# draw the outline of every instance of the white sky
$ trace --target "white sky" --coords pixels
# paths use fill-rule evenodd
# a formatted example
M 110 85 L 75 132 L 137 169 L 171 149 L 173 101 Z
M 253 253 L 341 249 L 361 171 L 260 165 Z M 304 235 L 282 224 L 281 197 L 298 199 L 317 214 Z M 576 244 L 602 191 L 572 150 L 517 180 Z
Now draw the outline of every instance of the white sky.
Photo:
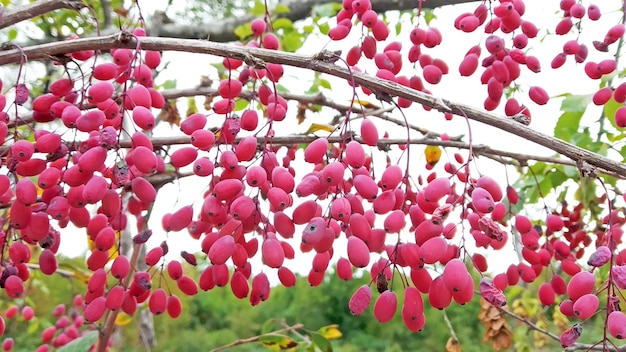
M 533 116 L 531 127 L 550 136 L 559 115 L 560 99 L 551 99 L 549 104 L 539 107 L 527 98 L 526 91 L 530 86 L 539 85 L 546 89 L 552 97 L 563 93 L 586 94 L 595 92 L 598 83 L 587 78 L 581 67 L 574 67 L 573 57 L 560 70 L 551 70 L 550 63 L 565 41 L 574 38 L 575 34 L 564 37 L 546 35 L 543 29 L 538 37 L 529 41 L 530 52 L 539 58 L 544 71 L 535 75 L 524 67 L 518 81 L 522 86 L 523 92 L 515 95 L 530 108 Z M 478 44 L 487 36 L 480 31 L 469 34 L 455 30 L 452 24 L 456 16 L 464 12 L 471 12 L 479 3 L 475 2 L 435 10 L 437 17 L 431 24 L 443 33 L 443 41 L 440 47 L 422 51 L 434 57 L 444 58 L 450 68 L 450 72 L 439 85 L 428 87 L 434 94 L 447 99 L 481 107 L 486 94 L 486 87 L 479 84 L 481 66 L 472 77 L 460 78 L 458 72 L 458 65 L 464 54 L 472 46 Z M 166 237 L 161 228 L 160 216 L 188 204 L 194 204 L 197 215 L 202 203 L 202 192 L 208 180 L 195 178 L 165 186 L 159 194 L 150 224 L 155 234 L 148 244 L 157 245 Z M 176 79 L 178 88 L 194 87 L 199 83 L 200 75 L 217 78 L 211 62 L 218 62 L 222 59 L 207 56 L 177 53 L 165 53 L 162 62 L 169 62 L 168 69 L 160 73 L 157 84 L 167 79 Z M 474 144 L 487 144 L 495 148 L 532 154 L 553 155 L 550 151 L 504 132 L 476 123 L 471 123 Z M 609 57 L 609 54 L 600 54 L 591 47 L 591 40 L 602 40 L 608 27 L 619 22 L 621 12 L 605 13 L 611 9 L 617 9 L 620 5 L 619 1 L 612 0 L 599 3 L 605 18 L 596 23 L 585 19 L 580 39 L 590 47 L 588 60 L 598 61 Z M 440 113 L 427 113 L 420 107 L 413 107 L 405 111 L 410 122 L 438 132 L 445 132 L 451 135 L 467 134 L 467 127 L 462 118 L 456 117 L 450 122 L 446 122 Z M 532 20 L 539 27 L 553 29 L 559 19 L 554 14 L 559 2 L 528 1 L 525 17 Z M 326 37 L 311 37 L 299 53 L 306 54 L 318 53 L 324 47 L 329 50 L 346 49 L 358 41 L 357 28 L 353 28 L 350 39 L 339 42 L 330 42 Z M 200 250 L 199 244 L 183 232 L 169 234 L 170 257 L 176 257 L 181 250 L 195 252 Z M 310 72 L 288 69 L 281 83 L 299 93 L 304 92 L 313 78 Z M 287 119 L 276 126 L 277 132 L 288 131 L 294 133 L 303 133 L 312 121 L 329 120 L 333 117 L 332 111 L 324 116 L 315 116 L 299 126 L 294 122 L 292 105 Z M 349 102 L 351 91 L 348 86 L 337 80 L 325 77 L 330 80 L 334 89 L 323 93 L 342 102 Z M 68 255 L 80 255 L 86 251 L 86 241 L 62 240 L 61 251 Z M 480 171 L 502 181 L 505 177 L 504 168 L 492 163 L 481 163 Z M 310 255 L 303 260 L 287 262 L 286 266 L 306 274 L 310 268 Z M 414 146 L 411 155 L 418 155 L 413 167 L 427 175 L 423 169 L 422 146 Z M 396 39 L 404 43 L 403 54 L 407 53 L 410 43 L 406 38 L 412 25 L 403 17 L 404 37 Z M 405 130 L 386 123 L 380 125 L 393 136 L 405 137 Z M 510 261 L 512 248 L 496 254 L 489 255 L 501 263 Z M 155 129 L 155 135 L 172 135 L 181 132 L 164 125 Z M 159 2 L 141 2 L 144 15 L 159 7 Z M 601 110 L 594 107 L 588 109 L 587 122 L 599 116 Z M 303 174 L 311 170 L 312 166 L 297 162 L 294 167 Z M 402 73 L 411 76 L 414 69 L 405 63 Z M 209 125 L 222 124 L 216 117 L 209 117 Z M 179 103 L 179 111 L 185 113 L 184 98 Z M 384 164 L 384 156 L 377 155 L 378 164 Z M 361 99 L 374 102 L 374 98 L 360 95 Z M 337 249 L 335 259 L 346 251 Z M 198 107 L 202 106 L 203 98 L 198 98 Z M 297 249 L 298 245 L 296 240 L 290 243 Z M 440 166 L 446 161 L 444 153 Z M 497 112 L 502 113 L 503 102 Z M 440 168 L 439 175 L 445 174 Z M 392 34 L 389 41 L 395 39 Z

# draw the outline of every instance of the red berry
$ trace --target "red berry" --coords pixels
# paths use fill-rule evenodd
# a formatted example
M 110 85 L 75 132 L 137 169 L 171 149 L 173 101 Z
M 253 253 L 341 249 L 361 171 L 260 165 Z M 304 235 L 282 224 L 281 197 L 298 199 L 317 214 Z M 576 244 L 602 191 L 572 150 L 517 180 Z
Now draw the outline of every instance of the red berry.
M 84 316 L 86 321 L 91 323 L 99 320 L 104 314 L 106 310 L 106 298 L 101 296 L 96 298 L 87 305 L 84 311 Z
M 173 295 L 172 295 L 168 297 L 167 302 L 167 311 L 169 316 L 174 319 L 179 317 L 181 315 L 182 311 L 182 304 L 180 300 L 177 296 Z
M 616 125 L 620 128 L 626 128 L 626 106 L 620 106 L 615 113 L 615 121 Z
M 377 320 L 382 323 L 388 322 L 392 319 L 396 312 L 397 308 L 397 297 L 395 292 L 387 290 L 382 293 L 378 298 L 375 303 L 374 308 L 374 315 Z
M 251 29 L 255 37 L 259 37 L 265 32 L 266 28 L 266 22 L 262 19 L 255 19 L 250 22 Z
M 575 301 L 582 296 L 590 293 L 594 290 L 595 286 L 595 276 L 591 273 L 587 271 L 581 271 L 573 276 L 568 284 L 567 289 L 567 293 L 570 299 Z
M 609 332 L 614 338 L 619 339 L 626 339 L 626 313 L 619 311 L 614 311 L 609 314 L 607 322 L 607 328 Z
M 597 91 L 593 96 L 593 103 L 596 105 L 603 105 L 607 103 L 611 98 L 613 94 L 613 90 L 609 87 L 605 87 Z
M 576 300 L 573 305 L 574 314 L 580 319 L 584 320 L 590 318 L 594 314 L 595 314 L 599 306 L 599 300 L 596 294 L 590 293 L 582 296 L 577 299 Z

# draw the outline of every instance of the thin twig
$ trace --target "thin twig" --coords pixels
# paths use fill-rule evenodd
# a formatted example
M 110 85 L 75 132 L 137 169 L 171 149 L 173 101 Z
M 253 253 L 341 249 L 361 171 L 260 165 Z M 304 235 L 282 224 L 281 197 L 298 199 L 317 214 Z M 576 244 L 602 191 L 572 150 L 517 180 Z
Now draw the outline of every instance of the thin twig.
M 595 345 L 590 344 L 576 343 L 571 346 L 564 349 L 564 351 L 570 352 L 583 350 L 586 351 L 596 351 L 619 352 L 626 352 L 626 345 L 623 345 L 616 348 L 611 346 L 605 346 L 594 344 Z M 553 333 L 539 327 L 535 324 L 526 318 L 520 316 L 506 309 L 502 308 L 498 308 L 500 312 L 513 318 L 521 322 L 527 326 L 531 329 L 536 331 L 547 336 L 556 341 L 560 344 L 560 337 Z
M 71 271 L 57 268 L 55 272 L 54 273 L 59 275 L 66 279 L 76 278 L 76 273 L 75 273 Z M 33 263 L 26 263 L 26 265 L 29 269 L 34 270 L 41 270 L 39 264 Z
M 104 326 L 100 329 L 97 347 L 97 352 L 104 352 L 107 350 L 108 342 L 115 328 L 115 321 L 119 312 L 119 309 L 114 311 L 110 311 L 106 319 Z M 133 247 L 133 252 L 130 261 L 130 270 L 123 282 L 124 288 L 128 289 L 133 279 L 137 265 L 140 251 L 143 244 L 141 243 L 135 243 Z M 152 213 L 154 203 L 151 203 L 144 218 L 140 231 L 145 231 L 147 228 L 150 216 Z
M 299 330 L 304 328 L 304 325 L 299 323 L 294 325 L 265 334 L 243 339 L 239 339 L 233 342 L 223 346 L 210 350 L 210 352 L 217 352 L 232 348 L 241 345 L 249 343 L 257 342 L 262 336 L 270 334 L 278 334 L 286 332 Z
M 458 342 L 459 340 L 449 319 L 447 315 L 446 310 L 442 310 L 443 317 L 446 324 L 450 332 L 452 338 Z
M 349 111 L 352 105 L 338 103 L 329 98 L 321 92 L 314 94 L 296 94 L 282 91 L 279 95 L 287 100 L 292 100 L 304 104 L 313 104 L 328 107 L 338 111 L 341 115 Z M 383 108 L 371 108 L 363 106 L 361 112 L 367 116 L 375 116 L 381 119 L 398 125 L 404 127 L 408 127 L 416 131 L 425 136 L 434 137 L 439 137 L 442 135 L 419 126 L 405 122 L 387 115 L 391 110 L 395 110 L 395 107 Z M 220 95 L 216 88 L 204 86 L 200 86 L 195 88 L 179 89 L 171 89 L 160 91 L 165 99 L 174 99 L 182 97 L 199 96 L 204 96 L 215 97 Z M 256 92 L 248 90 L 243 90 L 239 97 L 246 100 L 250 100 L 256 97 Z M 460 140 L 462 136 L 449 137 L 452 140 Z M 330 124 L 338 124 L 338 121 L 334 121 Z

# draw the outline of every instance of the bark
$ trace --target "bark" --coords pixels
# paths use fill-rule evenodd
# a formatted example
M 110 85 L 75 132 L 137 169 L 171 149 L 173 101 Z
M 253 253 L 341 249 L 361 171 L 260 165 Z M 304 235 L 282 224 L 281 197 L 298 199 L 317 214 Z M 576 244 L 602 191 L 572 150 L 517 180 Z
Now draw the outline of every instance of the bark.
M 4 14 L 0 20 L 0 29 L 8 27 L 20 22 L 60 9 L 72 9 L 77 11 L 88 6 L 80 0 L 42 0 L 8 11 Z
M 256 17 L 249 15 L 235 18 L 231 18 L 218 21 L 205 23 L 201 25 L 193 24 L 165 23 L 165 14 L 161 12 L 156 12 L 148 31 L 151 36 L 168 37 L 190 39 L 209 39 L 215 42 L 231 42 L 239 39 L 234 33 L 235 28 L 252 20 Z M 310 17 L 315 6 L 335 2 L 341 3 L 341 0 L 286 0 L 281 2 L 289 7 L 290 12 L 283 15 L 294 22 Z M 372 7 L 376 12 L 381 13 L 393 10 L 408 10 L 417 9 L 418 0 L 371 0 Z M 423 8 L 436 8 L 444 6 L 476 1 L 478 0 L 429 0 L 423 2 Z

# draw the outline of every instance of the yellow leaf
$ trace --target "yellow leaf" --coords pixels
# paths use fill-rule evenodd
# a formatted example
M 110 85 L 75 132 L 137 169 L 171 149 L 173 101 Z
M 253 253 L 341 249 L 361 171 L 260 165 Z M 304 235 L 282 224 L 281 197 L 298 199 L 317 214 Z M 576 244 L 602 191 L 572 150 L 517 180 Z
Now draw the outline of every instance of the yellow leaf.
M 119 312 L 116 317 L 115 321 L 115 325 L 118 326 L 125 326 L 132 322 L 132 317 L 123 312 Z
M 442 153 L 441 148 L 438 146 L 428 145 L 430 146 L 426 146 L 424 153 L 426 158 L 427 163 L 433 166 L 439 161 Z
M 329 132 L 333 132 L 335 130 L 335 126 L 329 125 L 331 124 L 316 123 L 312 123 L 308 130 L 304 134 L 308 134 L 322 130 L 323 131 Z
M 332 339 L 337 339 L 342 337 L 342 332 L 338 329 L 338 325 L 337 324 L 334 324 L 322 327 L 317 331 L 322 335 L 322 336 L 329 340 Z
M 354 104 L 358 104 L 362 106 L 362 107 L 374 109 L 380 109 L 380 107 L 370 102 L 362 100 L 356 99 L 354 99 L 353 102 Z
M 92 251 L 95 249 L 95 242 L 88 236 L 86 236 L 88 243 L 88 248 L 91 252 Z
M 283 350 L 290 349 L 297 346 L 299 344 L 289 337 L 284 335 L 272 334 L 268 334 L 260 336 L 259 341 L 263 346 L 271 350 Z
M 461 352 L 461 346 L 457 339 L 450 337 L 447 342 L 446 345 L 446 352 Z
M 109 258 L 107 263 L 108 263 L 114 260 L 119 254 L 119 248 L 118 248 L 120 237 L 120 232 L 116 230 L 116 244 L 112 247 L 109 250 Z M 94 251 L 95 249 L 95 242 L 88 236 L 86 236 L 88 243 L 88 247 L 90 251 Z

